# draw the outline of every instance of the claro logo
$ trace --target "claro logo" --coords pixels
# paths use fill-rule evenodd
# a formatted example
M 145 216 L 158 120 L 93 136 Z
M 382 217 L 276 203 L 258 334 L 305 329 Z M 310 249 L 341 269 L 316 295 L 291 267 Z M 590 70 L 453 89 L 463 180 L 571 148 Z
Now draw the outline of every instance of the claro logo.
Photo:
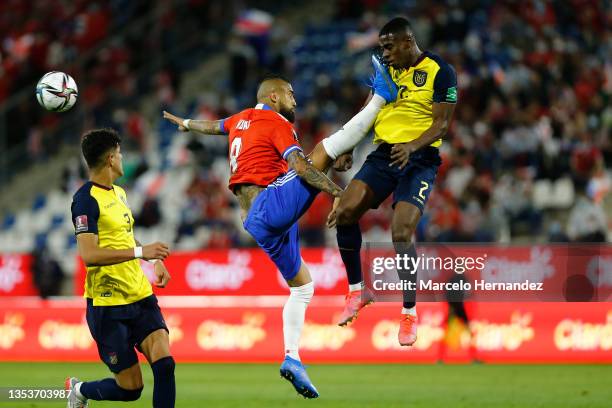
M 242 317 L 242 323 L 233 324 L 215 320 L 206 320 L 201 323 L 197 330 L 197 342 L 200 348 L 207 350 L 248 350 L 253 348 L 255 344 L 264 340 L 267 334 L 263 326 L 265 322 L 265 315 L 260 313 L 245 313 Z
M 481 275 L 486 282 L 502 282 L 506 283 L 521 282 L 528 280 L 532 282 L 542 282 L 546 279 L 552 277 L 555 273 L 555 268 L 551 265 L 552 257 L 552 253 L 550 249 L 535 247 L 531 249 L 529 261 L 516 261 L 503 257 L 489 256 Z
M 309 268 L 316 286 L 320 288 L 329 289 L 334 288 L 340 280 L 344 280 L 346 275 L 345 268 L 341 258 L 338 252 L 334 250 L 325 249 L 322 254 L 322 262 L 320 263 L 309 262 L 308 265 Z
M 251 260 L 251 256 L 248 252 L 235 250 L 229 250 L 227 262 L 223 263 L 217 263 L 203 259 L 197 259 L 188 263 L 186 270 L 186 281 L 190 288 L 196 290 L 206 289 L 210 290 L 237 289 L 241 287 L 243 283 L 253 277 L 253 271 L 249 265 Z
M 612 256 L 598 256 L 593 258 L 588 262 L 587 269 L 587 276 L 590 280 L 594 286 L 601 288 L 612 288 Z
M 586 322 L 580 319 L 565 319 L 561 321 L 556 325 L 554 333 L 554 341 L 556 346 L 559 350 L 592 351 L 596 351 L 600 350 L 605 351 L 612 350 L 612 310 L 607 313 L 607 318 L 605 322 Z
M 473 334 L 473 339 L 474 343 L 479 350 L 496 351 L 513 351 L 518 349 L 526 342 L 533 340 L 535 333 L 532 323 L 532 315 L 529 313 L 523 313 L 516 311 L 512 313 L 509 323 L 492 323 L 486 320 L 475 320 L 471 322 L 470 327 Z
M 4 321 L 0 323 L 0 349 L 11 349 L 15 343 L 24 339 L 25 337 L 25 331 L 23 327 L 26 318 L 22 314 L 16 313 L 7 313 L 4 317 Z
M 340 281 L 344 281 L 346 274 L 344 265 L 338 251 L 334 250 L 326 249 L 322 251 L 321 258 L 321 262 L 315 262 L 311 260 L 307 261 L 306 262 L 316 288 L 327 289 L 333 289 Z M 288 286 L 279 271 L 277 277 L 279 283 L 283 288 Z

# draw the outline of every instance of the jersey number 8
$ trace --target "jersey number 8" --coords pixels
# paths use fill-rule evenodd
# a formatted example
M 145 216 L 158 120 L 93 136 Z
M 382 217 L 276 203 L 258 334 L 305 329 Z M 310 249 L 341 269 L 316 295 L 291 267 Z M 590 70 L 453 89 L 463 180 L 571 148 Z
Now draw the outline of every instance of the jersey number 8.
M 242 143 L 241 138 L 237 137 L 233 140 L 230 150 L 230 169 L 232 173 L 235 173 L 237 169 L 238 165 L 238 156 L 240 152 Z

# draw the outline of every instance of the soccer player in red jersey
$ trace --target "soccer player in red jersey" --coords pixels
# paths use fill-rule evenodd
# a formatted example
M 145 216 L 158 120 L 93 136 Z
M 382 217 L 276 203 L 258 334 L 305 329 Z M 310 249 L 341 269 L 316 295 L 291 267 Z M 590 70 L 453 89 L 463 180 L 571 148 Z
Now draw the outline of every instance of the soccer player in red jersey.
M 306 308 L 314 292 L 314 286 L 307 267 L 300 256 L 298 228 L 297 222 L 310 206 L 319 191 L 324 191 L 336 197 L 335 205 L 343 191 L 324 174 L 336 159 L 336 168 L 343 170 L 352 165 L 342 153 L 349 152 L 360 141 L 370 128 L 378 111 L 387 101 L 396 99 L 397 89 L 388 90 L 388 86 L 377 71 L 373 84 L 374 94 L 369 104 L 340 130 L 316 146 L 312 153 L 306 158 L 299 143 L 297 134 L 293 126 L 296 104 L 291 85 L 279 76 L 262 80 L 257 93 L 257 105 L 225 119 L 216 121 L 186 119 L 164 112 L 163 117 L 177 125 L 182 132 L 191 130 L 206 134 L 229 134 L 229 158 L 231 174 L 228 186 L 236 196 L 239 203 L 244 227 L 274 262 L 290 287 L 290 295 L 283 311 L 283 327 L 286 356 L 280 370 L 282 376 L 291 382 L 298 393 L 308 398 L 316 398 L 319 394 L 307 375 L 298 353 L 298 346 L 304 321 Z
M 292 383 L 298 393 L 308 398 L 318 398 L 318 392 L 308 377 L 298 355 L 298 346 L 308 304 L 314 293 L 314 286 L 308 269 L 300 255 L 297 219 L 309 208 L 319 191 L 324 191 L 336 197 L 340 196 L 343 190 L 329 179 L 323 172 L 332 163 L 328 156 L 321 156 L 310 161 L 304 155 L 293 126 L 296 104 L 291 85 L 281 78 L 276 77 L 263 80 L 258 89 L 256 106 L 219 121 L 201 121 L 179 118 L 164 111 L 164 117 L 179 126 L 179 130 L 192 130 L 208 134 L 229 134 L 229 156 L 231 175 L 228 186 L 236 196 L 240 206 L 244 227 L 275 263 L 290 287 L 290 295 L 283 309 L 283 328 L 286 357 L 281 367 L 281 375 Z

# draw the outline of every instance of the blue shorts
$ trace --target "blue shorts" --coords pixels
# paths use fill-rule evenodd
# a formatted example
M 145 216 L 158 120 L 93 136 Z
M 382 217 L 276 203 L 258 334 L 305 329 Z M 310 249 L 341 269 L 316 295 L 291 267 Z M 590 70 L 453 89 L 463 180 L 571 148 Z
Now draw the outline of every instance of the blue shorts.
M 159 329 L 168 330 L 160 310 L 156 296 L 152 295 L 131 304 L 114 306 L 93 306 L 93 299 L 87 299 L 87 307 L 86 318 L 89 329 L 97 345 L 99 355 L 101 359 L 113 373 L 117 373 L 138 363 L 138 358 L 134 348 L 140 349 L 140 345 L 149 334 Z
M 397 165 L 389 168 L 391 161 L 390 155 L 392 144 L 382 143 L 376 150 L 370 153 L 362 167 L 354 178 L 363 181 L 372 189 L 376 197 L 376 201 L 371 208 L 377 208 L 393 191 L 393 207 L 401 200 L 415 205 L 422 213 L 434 184 L 437 171 L 441 163 L 438 148 L 428 146 L 420 149 L 411 154 L 407 165 L 400 171 Z
M 299 246 L 299 235 L 297 222 L 310 206 L 319 191 L 302 180 L 292 169 L 259 193 L 255 199 L 243 224 L 245 228 L 276 265 L 283 277 L 287 280 L 293 279 L 298 272 L 301 264 L 301 256 Z

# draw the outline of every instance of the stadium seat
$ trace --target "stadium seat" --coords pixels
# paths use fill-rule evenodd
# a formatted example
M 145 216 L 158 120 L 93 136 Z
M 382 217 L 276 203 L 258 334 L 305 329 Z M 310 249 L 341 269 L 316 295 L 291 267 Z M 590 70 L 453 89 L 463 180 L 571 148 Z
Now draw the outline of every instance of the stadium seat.
M 63 225 L 64 221 L 64 215 L 62 214 L 56 214 L 52 216 L 50 226 L 51 229 L 57 229 Z
M 16 221 L 16 217 L 14 213 L 13 213 L 8 212 L 5 216 L 0 227 L 0 230 L 5 231 L 10 229 L 15 225 Z
M 39 233 L 35 235 L 34 240 L 34 248 L 42 248 L 46 246 L 47 244 L 48 234 L 46 233 Z
M 46 196 L 43 194 L 38 194 L 35 198 L 32 204 L 32 211 L 35 212 L 40 210 L 45 207 L 46 203 Z

